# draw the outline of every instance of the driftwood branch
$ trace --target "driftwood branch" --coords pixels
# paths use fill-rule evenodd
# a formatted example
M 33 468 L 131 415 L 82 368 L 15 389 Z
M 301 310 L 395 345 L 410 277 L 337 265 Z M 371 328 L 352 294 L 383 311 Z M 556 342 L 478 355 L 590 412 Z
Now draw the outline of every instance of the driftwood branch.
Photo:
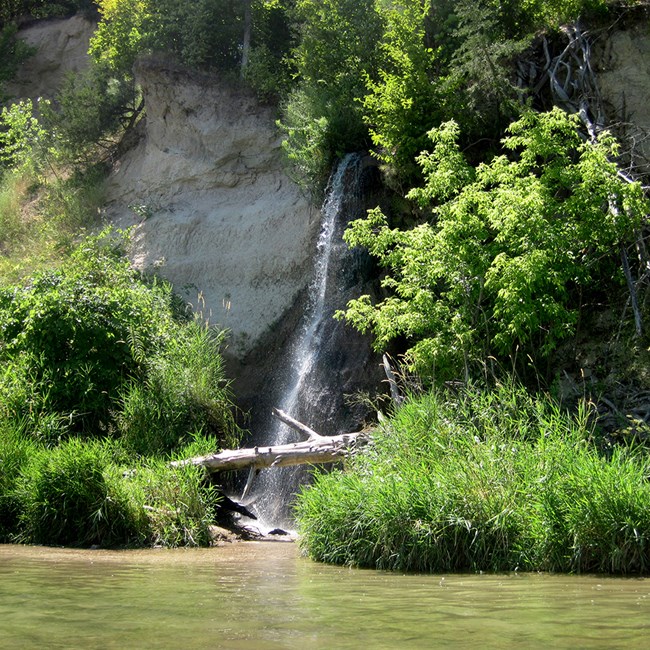
M 628 288 L 630 294 L 630 298 L 635 320 L 636 337 L 641 337 L 642 333 L 642 319 L 637 296 L 636 287 L 631 272 L 626 250 L 622 244 L 620 248 L 622 265 Z
M 172 462 L 173 467 L 189 465 L 201 466 L 212 472 L 235 470 L 248 468 L 252 471 L 248 478 L 251 483 L 255 471 L 263 468 L 290 466 L 305 464 L 321 464 L 339 461 L 348 455 L 352 450 L 369 442 L 370 436 L 368 432 L 357 432 L 331 436 L 322 436 L 278 409 L 273 409 L 274 414 L 291 427 L 309 438 L 304 441 L 280 445 L 226 450 L 213 454 Z
M 319 434 L 307 426 L 293 418 L 280 409 L 273 408 L 272 413 L 279 419 L 290 427 L 306 436 L 308 440 L 315 441 L 327 439 L 327 437 Z

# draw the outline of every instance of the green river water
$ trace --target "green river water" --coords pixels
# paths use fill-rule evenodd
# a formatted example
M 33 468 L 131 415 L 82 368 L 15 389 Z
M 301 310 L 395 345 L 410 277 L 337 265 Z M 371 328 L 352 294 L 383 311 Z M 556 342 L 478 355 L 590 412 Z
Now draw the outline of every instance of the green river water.
M 291 649 L 520 648 L 650 648 L 650 579 L 534 574 L 485 575 L 465 574 L 433 575 L 405 575 L 320 565 L 300 556 L 297 545 L 284 542 L 241 543 L 204 550 L 87 551 L 0 545 L 0 648 L 81 648 L 85 649 L 166 648 Z

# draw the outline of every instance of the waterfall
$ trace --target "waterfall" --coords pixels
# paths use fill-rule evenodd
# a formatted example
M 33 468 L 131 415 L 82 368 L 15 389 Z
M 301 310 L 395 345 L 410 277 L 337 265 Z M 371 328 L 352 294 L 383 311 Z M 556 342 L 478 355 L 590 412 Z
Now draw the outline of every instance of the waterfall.
M 342 293 L 337 285 L 337 258 L 347 248 L 340 237 L 348 220 L 361 216 L 361 205 L 359 188 L 362 169 L 362 157 L 358 154 L 348 154 L 341 160 L 330 178 L 321 210 L 321 226 L 316 249 L 312 279 L 309 286 L 306 311 L 289 347 L 289 361 L 284 381 L 277 381 L 283 387 L 277 398 L 277 407 L 322 433 L 323 419 L 328 417 L 326 409 L 319 404 L 319 397 L 324 391 L 319 385 L 328 382 L 326 357 L 332 341 L 328 334 L 328 324 L 333 322 L 333 311 L 345 307 L 345 302 L 341 303 Z M 253 493 L 254 509 L 258 515 L 261 528 L 291 527 L 290 502 L 305 479 L 306 469 L 299 467 L 264 469 L 256 480 Z M 298 441 L 298 434 L 274 417 L 268 424 L 269 430 L 260 446 L 284 444 Z M 329 391 L 336 387 L 326 386 Z

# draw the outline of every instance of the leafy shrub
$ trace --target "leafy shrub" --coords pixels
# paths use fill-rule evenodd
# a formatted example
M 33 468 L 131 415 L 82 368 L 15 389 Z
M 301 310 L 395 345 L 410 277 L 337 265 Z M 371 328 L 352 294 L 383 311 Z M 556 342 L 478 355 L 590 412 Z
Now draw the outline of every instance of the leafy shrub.
M 412 178 L 416 174 L 415 157 L 426 144 L 426 132 L 440 122 L 446 111 L 446 100 L 441 76 L 444 70 L 444 60 L 439 49 L 431 46 L 431 39 L 427 29 L 432 8 L 431 3 L 411 2 L 402 2 L 397 6 L 382 8 L 385 25 L 381 44 L 383 56 L 380 69 L 375 78 L 367 76 L 367 91 L 363 98 L 364 120 L 368 124 L 373 143 L 376 147 L 375 154 L 382 162 L 389 164 L 400 180 Z
M 283 142 L 283 147 L 288 159 L 292 164 L 293 173 L 297 181 L 306 186 L 314 183 L 317 187 L 323 186 L 330 170 L 331 160 L 331 152 L 327 144 L 329 125 L 327 117 L 320 115 L 318 107 L 320 103 L 318 97 L 312 96 L 311 90 L 297 89 L 290 94 L 283 112 L 283 120 L 277 124 L 285 133 L 287 137 Z
M 380 350 L 397 337 L 407 338 L 409 360 L 422 375 L 440 380 L 466 373 L 473 361 L 483 361 L 490 355 L 512 353 L 518 347 L 533 358 L 548 356 L 561 340 L 572 334 L 580 304 L 580 293 L 603 291 L 615 277 L 620 243 L 630 239 L 649 208 L 639 184 L 628 184 L 618 176 L 616 164 L 611 161 L 618 148 L 609 134 L 603 133 L 596 142 L 582 141 L 577 129 L 578 119 L 557 109 L 544 114 L 529 113 L 511 125 L 503 143 L 506 153 L 474 169 L 466 162 L 457 145 L 458 127 L 450 122 L 430 132 L 434 148 L 418 157 L 426 178 L 426 186 L 412 191 L 408 196 L 433 213 L 431 221 L 405 231 L 390 228 L 386 217 L 377 208 L 365 219 L 354 221 L 344 236 L 348 244 L 365 246 L 390 272 L 383 284 L 393 294 L 375 306 L 366 295 L 349 303 L 345 318 L 361 331 L 371 330 L 376 336 L 375 347 Z
M 44 141 L 47 134 L 36 115 L 31 100 L 27 99 L 13 104 L 8 108 L 4 106 L 0 112 L 0 170 L 25 166 L 30 163 L 37 163 L 34 159 L 34 153 Z
M 89 239 L 76 249 L 62 269 L 38 274 L 27 285 L 0 289 L 0 358 L 5 364 L 0 380 L 0 413 L 11 419 L 29 422 L 32 435 L 51 445 L 73 432 L 87 436 L 115 433 L 115 421 L 132 446 L 143 452 L 167 451 L 197 430 L 219 435 L 224 441 L 234 442 L 236 431 L 231 410 L 230 394 L 224 377 L 219 348 L 219 336 L 191 322 L 167 283 L 142 278 L 122 255 L 119 242 L 107 232 Z
M 320 187 L 324 185 L 332 161 L 347 151 L 358 150 L 367 145 L 367 131 L 363 123 L 360 99 L 366 94 L 365 77 L 375 69 L 378 58 L 381 33 L 381 22 L 373 0 L 331 0 L 316 2 L 312 0 L 299 0 L 292 14 L 299 33 L 299 43 L 292 53 L 291 62 L 296 69 L 299 83 L 287 100 L 280 123 L 287 136 L 285 148 L 291 161 L 296 165 L 299 178 L 304 184 Z
M 50 132 L 55 133 L 57 139 L 56 146 L 58 158 L 65 162 L 86 163 L 97 160 L 103 149 L 111 149 L 121 129 L 127 126 L 134 120 L 139 111 L 135 104 L 136 90 L 132 76 L 113 76 L 105 66 L 93 65 L 85 72 L 68 75 L 57 97 L 56 110 L 49 108 L 44 112 L 44 120 Z
M 20 539 L 25 542 L 57 545 L 84 546 L 96 544 L 106 546 L 127 545 L 142 541 L 142 520 L 144 513 L 133 504 L 111 462 L 112 447 L 103 442 L 83 442 L 75 437 L 53 449 L 43 450 L 32 458 L 30 462 L 24 469 L 16 491 L 20 501 Z
M 171 323 L 173 316 L 169 309 L 171 290 L 162 284 L 148 288 L 115 249 L 98 246 L 99 238 L 87 242 L 77 249 L 63 269 L 39 274 L 25 287 L 4 288 L 0 294 L 0 353 L 6 362 L 25 352 L 33 363 L 32 376 L 47 395 L 47 409 L 70 416 L 76 430 L 89 433 L 98 426 L 106 428 L 112 399 L 121 384 L 133 375 L 137 376 L 141 365 L 135 360 L 129 342 L 136 335 L 148 351 L 161 344 L 165 327 Z

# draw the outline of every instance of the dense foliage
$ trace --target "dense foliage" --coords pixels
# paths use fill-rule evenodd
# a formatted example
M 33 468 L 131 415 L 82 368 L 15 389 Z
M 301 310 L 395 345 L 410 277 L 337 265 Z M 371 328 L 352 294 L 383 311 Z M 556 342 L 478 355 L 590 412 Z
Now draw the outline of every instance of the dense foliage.
M 19 19 L 48 18 L 69 16 L 79 12 L 94 13 L 96 8 L 96 3 L 92 0 L 4 0 L 0 6 L 0 28 L 5 24 L 13 22 Z
M 22 432 L 6 428 L 6 422 L 1 422 L 0 461 L 3 471 L 0 475 L 0 541 L 81 546 L 138 546 L 142 545 L 183 546 L 207 545 L 210 541 L 209 527 L 213 523 L 218 496 L 214 488 L 205 483 L 203 473 L 196 467 L 171 468 L 167 460 L 155 457 L 137 458 L 117 441 L 83 441 L 74 437 L 52 448 L 40 445 Z M 214 439 L 198 437 L 178 453 L 184 457 L 212 451 L 216 443 Z
M 120 239 L 109 233 L 83 241 L 61 269 L 39 273 L 24 284 L 0 289 L 0 539 L 38 543 L 80 545 L 207 544 L 217 496 L 197 468 L 171 469 L 167 463 L 174 450 L 182 456 L 211 452 L 221 445 L 236 446 L 238 438 L 229 389 L 224 376 L 219 347 L 222 336 L 189 317 L 167 283 L 141 277 L 132 269 L 120 249 Z
M 219 340 L 203 327 L 190 321 L 168 284 L 139 277 L 117 247 L 99 238 L 86 240 L 71 256 L 63 269 L 40 273 L 23 286 L 5 287 L 0 291 L 0 358 L 4 367 L 0 382 L 0 418 L 24 425 L 31 435 L 50 444 L 73 433 L 93 436 L 110 434 L 117 426 L 139 452 L 170 451 L 197 431 L 220 435 L 222 440 L 232 445 L 235 428 L 218 348 Z M 136 392 L 145 403 L 139 410 L 134 404 Z M 146 445 L 142 436 L 152 439 Z
M 596 572 L 642 574 L 650 569 L 649 465 L 648 455 L 642 449 L 616 448 L 607 459 L 596 447 L 585 409 L 575 418 L 563 413 L 547 396 L 532 398 L 524 390 L 507 384 L 488 391 L 470 387 L 454 392 L 429 393 L 411 400 L 375 434 L 373 449 L 355 457 L 346 470 L 320 474 L 314 486 L 302 493 L 297 512 L 302 546 L 312 558 L 327 562 L 377 568 L 440 573 L 459 570 Z
M 468 164 L 458 148 L 458 126 L 451 122 L 429 132 L 434 148 L 417 158 L 427 181 L 424 187 L 413 190 L 408 196 L 432 213 L 430 220 L 407 231 L 389 227 L 387 219 L 378 208 L 351 225 L 344 238 L 351 244 L 365 246 L 389 271 L 382 283 L 391 294 L 375 306 L 366 295 L 351 302 L 344 316 L 361 331 L 372 330 L 377 349 L 382 350 L 397 336 L 408 340 L 408 359 L 421 375 L 442 380 L 454 377 L 474 361 L 484 362 L 491 355 L 513 354 L 518 347 L 523 355 L 534 358 L 552 353 L 559 341 L 573 333 L 583 291 L 609 285 L 619 264 L 619 247 L 632 239 L 650 207 L 639 184 L 623 181 L 611 159 L 616 153 L 616 144 L 606 132 L 593 142 L 582 140 L 577 129 L 578 119 L 556 109 L 542 114 L 530 112 L 509 127 L 503 145 L 507 152 L 476 168 Z
M 130 72 L 136 56 L 142 53 L 156 51 L 175 54 L 183 62 L 194 67 L 217 68 L 223 73 L 241 68 L 244 42 L 248 38 L 251 50 L 260 48 L 271 61 L 278 61 L 286 51 L 290 37 L 286 16 L 285 5 L 277 0 L 200 0 L 190 3 L 181 3 L 176 0 L 99 0 L 98 5 L 102 19 L 91 44 L 91 52 L 96 60 L 107 65 L 114 71 Z

